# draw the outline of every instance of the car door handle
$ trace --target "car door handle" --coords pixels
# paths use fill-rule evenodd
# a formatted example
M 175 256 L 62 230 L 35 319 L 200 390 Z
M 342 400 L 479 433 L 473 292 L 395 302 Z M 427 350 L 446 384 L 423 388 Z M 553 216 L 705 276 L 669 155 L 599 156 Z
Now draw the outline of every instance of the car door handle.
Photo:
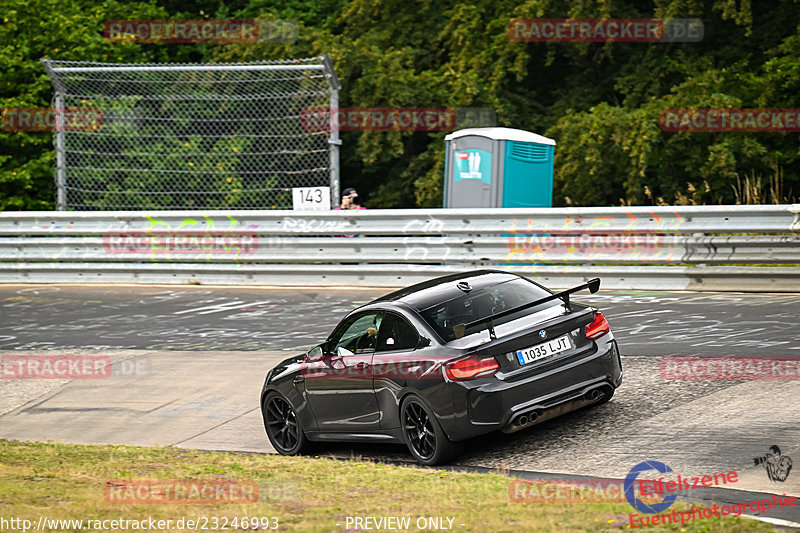
M 353 367 L 357 370 L 364 370 L 369 366 L 365 361 L 364 363 L 363 361 L 358 363 Z
M 293 382 L 294 383 L 296 384 L 304 382 L 304 376 L 300 375 L 294 377 Z

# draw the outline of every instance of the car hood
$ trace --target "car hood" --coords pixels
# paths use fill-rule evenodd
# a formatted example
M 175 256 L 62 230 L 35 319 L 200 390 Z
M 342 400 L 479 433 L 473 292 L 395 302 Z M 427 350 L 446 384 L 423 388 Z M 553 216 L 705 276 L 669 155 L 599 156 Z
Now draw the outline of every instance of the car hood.
M 288 374 L 292 374 L 301 369 L 302 363 L 306 355 L 305 353 L 301 353 L 287 358 L 277 364 L 268 372 L 266 380 L 267 383 L 271 383 L 275 380 L 285 376 Z

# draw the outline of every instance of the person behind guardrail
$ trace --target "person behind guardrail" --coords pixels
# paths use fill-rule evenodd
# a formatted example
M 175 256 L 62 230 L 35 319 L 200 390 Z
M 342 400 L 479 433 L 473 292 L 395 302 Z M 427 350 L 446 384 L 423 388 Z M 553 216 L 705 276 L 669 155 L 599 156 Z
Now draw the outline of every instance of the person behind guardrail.
M 346 188 L 342 193 L 342 201 L 340 207 L 333 208 L 336 210 L 365 210 L 366 208 L 360 204 L 360 198 L 357 192 L 354 188 Z M 336 237 L 343 237 L 354 238 L 358 236 L 354 235 L 339 235 Z M 340 263 L 343 264 L 358 264 L 356 263 Z
M 346 188 L 342 194 L 342 199 L 340 207 L 334 208 L 334 210 L 343 210 L 347 209 L 358 210 L 364 210 L 367 208 L 361 205 L 360 198 L 357 192 L 354 188 Z

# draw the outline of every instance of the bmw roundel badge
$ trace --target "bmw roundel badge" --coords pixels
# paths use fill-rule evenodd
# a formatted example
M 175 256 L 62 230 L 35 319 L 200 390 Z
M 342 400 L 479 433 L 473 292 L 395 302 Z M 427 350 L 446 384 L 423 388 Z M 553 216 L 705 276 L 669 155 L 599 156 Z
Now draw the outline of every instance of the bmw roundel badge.
M 546 330 L 541 330 L 539 333 L 539 335 L 541 339 L 545 339 L 547 337 L 547 333 Z

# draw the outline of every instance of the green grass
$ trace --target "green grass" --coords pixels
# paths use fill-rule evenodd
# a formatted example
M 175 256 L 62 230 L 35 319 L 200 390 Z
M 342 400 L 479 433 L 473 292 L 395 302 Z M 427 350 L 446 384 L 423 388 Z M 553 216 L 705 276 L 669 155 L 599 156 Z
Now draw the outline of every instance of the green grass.
M 100 446 L 7 441 L 0 439 L 0 518 L 25 518 L 37 523 L 41 515 L 51 519 L 172 519 L 205 517 L 277 517 L 279 531 L 344 531 L 347 516 L 410 516 L 413 532 L 417 517 L 454 517 L 453 531 L 628 531 L 628 514 L 634 511 L 626 502 L 602 503 L 596 502 L 548 503 L 516 502 L 509 499 L 509 478 L 499 474 L 450 473 L 440 470 L 393 466 L 356 460 L 342 461 L 327 458 L 267 456 L 240 453 L 206 452 L 165 447 Z M 123 504 L 107 502 L 103 492 L 107 481 L 188 480 L 254 482 L 260 487 L 261 499 L 255 503 L 199 504 Z M 685 531 L 744 532 L 773 531 L 771 525 L 734 517 L 701 519 L 681 526 L 649 527 L 646 531 Z

